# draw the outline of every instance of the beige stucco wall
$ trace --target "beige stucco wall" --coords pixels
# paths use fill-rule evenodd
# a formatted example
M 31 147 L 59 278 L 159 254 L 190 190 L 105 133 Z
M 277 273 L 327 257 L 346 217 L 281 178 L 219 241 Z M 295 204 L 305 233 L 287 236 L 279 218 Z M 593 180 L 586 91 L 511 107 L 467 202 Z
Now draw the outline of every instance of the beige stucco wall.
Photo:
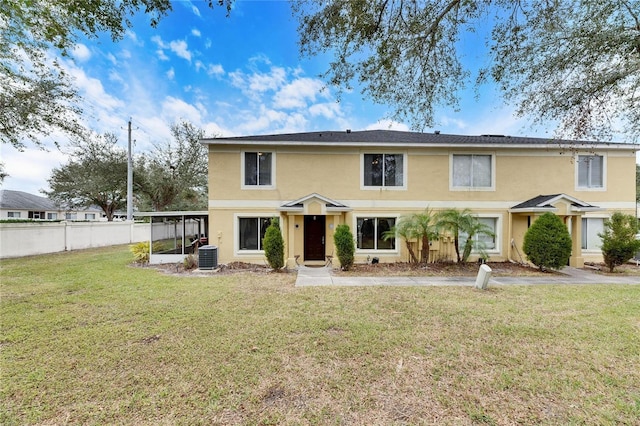
M 285 241 L 287 257 L 300 252 L 303 245 L 303 216 L 291 216 L 277 209 L 285 203 L 316 193 L 344 204 L 352 210 L 327 219 L 326 238 L 331 243 L 335 226 L 344 221 L 354 230 L 356 217 L 364 215 L 389 215 L 394 217 L 422 211 L 427 207 L 437 210 L 450 207 L 469 208 L 479 215 L 499 217 L 498 250 L 490 253 L 492 260 L 520 259 L 517 252 L 511 245 L 512 238 L 522 256 L 521 244 L 528 225 L 526 216 L 513 216 L 507 211 L 510 207 L 539 195 L 562 193 L 607 209 L 596 214 L 607 217 L 614 210 L 635 214 L 635 156 L 632 152 L 612 151 L 595 151 L 605 157 L 605 190 L 580 190 L 576 188 L 576 165 L 574 153 L 551 149 L 419 149 L 413 148 L 383 149 L 287 146 L 283 147 L 251 146 L 246 151 L 274 152 L 275 185 L 273 189 L 242 189 L 242 147 L 211 145 L 209 157 L 209 202 L 211 243 L 218 245 L 219 262 L 224 263 L 236 260 L 263 263 L 265 257 L 256 253 L 240 254 L 235 246 L 237 216 L 245 215 L 280 216 Z M 491 190 L 450 190 L 450 162 L 452 153 L 491 154 L 495 156 L 495 188 Z M 361 185 L 361 159 L 364 152 L 406 154 L 405 172 L 406 187 L 402 189 L 389 188 L 363 189 Z M 382 261 L 404 261 L 408 259 L 404 242 L 398 239 L 395 251 L 381 253 L 357 252 L 356 262 L 374 255 Z M 434 243 L 432 257 L 439 258 L 453 255 L 453 244 L 445 238 Z M 598 260 L 598 253 L 585 255 L 585 260 Z M 332 244 L 327 244 L 327 255 L 333 251 Z

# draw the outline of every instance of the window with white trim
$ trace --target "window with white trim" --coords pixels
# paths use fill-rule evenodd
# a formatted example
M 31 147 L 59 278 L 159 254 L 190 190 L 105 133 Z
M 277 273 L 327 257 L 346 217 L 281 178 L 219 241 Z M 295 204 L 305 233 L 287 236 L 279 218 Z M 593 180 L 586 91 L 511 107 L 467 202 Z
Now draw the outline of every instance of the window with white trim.
M 596 251 L 601 249 L 602 241 L 598 234 L 604 232 L 604 219 L 600 218 L 582 218 L 582 234 L 581 239 L 582 249 L 588 251 L 592 250 Z
M 77 213 L 65 213 L 65 219 L 68 220 L 77 220 Z
M 244 152 L 243 165 L 244 176 L 243 177 L 243 185 L 249 187 L 268 187 L 273 185 L 273 153 L 269 152 Z
M 271 222 L 272 217 L 238 217 L 238 249 L 241 251 L 262 251 L 262 239 L 263 241 L 267 229 Z
M 21 216 L 21 212 L 7 212 L 7 217 L 10 218 L 20 218 Z
M 56 220 L 57 218 L 57 213 L 47 213 L 47 219 L 50 220 Z
M 95 220 L 96 218 L 96 214 L 94 213 L 86 213 L 85 216 L 85 220 Z
M 493 187 L 493 162 L 492 155 L 476 154 L 452 154 L 452 188 L 489 189 Z
M 402 187 L 405 185 L 404 170 L 404 161 L 405 156 L 402 154 L 387 154 L 377 153 L 373 154 L 367 153 L 363 155 L 363 185 L 366 187 Z
M 477 220 L 481 223 L 487 226 L 487 228 L 492 231 L 492 235 L 485 233 L 477 233 L 472 237 L 473 243 L 473 247 L 472 251 L 493 251 L 497 250 L 497 226 L 498 218 L 494 217 L 478 217 Z M 461 231 L 459 234 L 459 245 L 461 252 L 464 247 L 469 235 Z
M 396 246 L 396 238 L 384 239 L 385 232 L 389 231 L 395 226 L 396 218 L 392 217 L 359 217 L 357 220 L 357 249 L 364 250 L 395 250 Z
M 603 188 L 604 184 L 604 157 L 599 155 L 578 155 L 577 165 L 578 171 L 578 188 Z

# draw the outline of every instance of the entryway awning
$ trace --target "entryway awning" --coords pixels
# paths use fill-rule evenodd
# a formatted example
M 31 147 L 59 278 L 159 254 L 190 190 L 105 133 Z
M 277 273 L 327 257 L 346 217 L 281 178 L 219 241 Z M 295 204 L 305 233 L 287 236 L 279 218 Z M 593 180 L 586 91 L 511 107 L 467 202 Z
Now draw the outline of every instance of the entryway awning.
M 307 214 L 309 211 L 311 206 L 319 206 L 323 212 L 319 214 L 326 214 L 326 212 L 338 213 L 351 211 L 351 208 L 341 203 L 316 193 L 313 193 L 293 201 L 284 204 L 278 208 L 279 211 L 295 213 L 302 213 Z
M 556 213 L 560 211 L 577 214 L 587 212 L 604 210 L 602 207 L 595 206 L 571 196 L 561 193 L 562 194 L 540 195 L 530 199 L 510 208 L 509 212 L 516 213 L 538 213 L 551 212 Z

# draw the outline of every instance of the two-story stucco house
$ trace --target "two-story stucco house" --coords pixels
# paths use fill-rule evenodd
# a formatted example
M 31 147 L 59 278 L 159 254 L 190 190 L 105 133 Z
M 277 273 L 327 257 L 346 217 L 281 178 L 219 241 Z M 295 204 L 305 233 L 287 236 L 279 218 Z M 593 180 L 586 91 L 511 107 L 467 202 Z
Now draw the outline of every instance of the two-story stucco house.
M 561 217 L 572 235 L 573 247 L 570 265 L 580 266 L 586 261 L 602 260 L 597 234 L 603 229 L 603 220 L 616 210 L 635 215 L 635 168 L 637 144 L 562 141 L 522 137 L 495 136 L 464 136 L 376 130 L 352 132 L 348 130 L 208 139 L 202 140 L 209 148 L 209 243 L 217 246 L 220 262 L 264 262 L 261 240 L 272 216 L 280 219 L 288 265 L 322 263 L 334 252 L 333 233 L 338 224 L 348 224 L 356 239 L 356 262 L 376 257 L 382 262 L 407 261 L 408 257 L 404 243 L 398 240 L 383 240 L 382 235 L 404 215 L 422 212 L 428 207 L 434 211 L 449 208 L 468 208 L 495 231 L 495 237 L 483 242 L 492 261 L 523 260 L 522 245 L 525 232 L 538 215 L 550 211 Z M 452 238 L 444 236 L 430 246 L 433 259 L 453 258 Z

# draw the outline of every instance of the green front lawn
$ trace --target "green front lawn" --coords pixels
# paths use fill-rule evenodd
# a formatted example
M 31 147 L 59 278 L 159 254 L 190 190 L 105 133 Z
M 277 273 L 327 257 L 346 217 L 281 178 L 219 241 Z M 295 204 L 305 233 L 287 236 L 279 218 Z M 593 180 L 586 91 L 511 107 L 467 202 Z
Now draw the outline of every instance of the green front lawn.
M 130 268 L 132 254 L 124 246 L 1 261 L 0 425 L 43 424 L 380 424 L 636 424 L 640 416 L 640 286 L 521 286 L 493 288 L 484 292 L 466 287 L 430 287 L 294 288 L 295 274 L 242 273 L 203 277 L 168 275 L 149 268 Z

